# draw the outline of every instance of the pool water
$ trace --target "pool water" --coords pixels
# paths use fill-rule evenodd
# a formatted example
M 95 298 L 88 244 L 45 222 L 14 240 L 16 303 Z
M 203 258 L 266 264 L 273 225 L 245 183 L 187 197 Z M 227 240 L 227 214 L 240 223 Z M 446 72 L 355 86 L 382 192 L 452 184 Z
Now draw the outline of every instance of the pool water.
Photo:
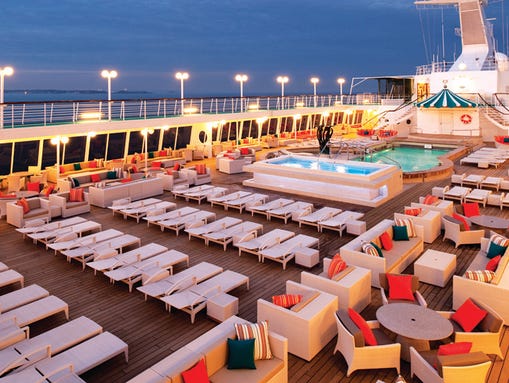
M 285 156 L 275 159 L 270 162 L 271 164 L 300 169 L 319 170 L 347 174 L 368 175 L 378 170 L 378 168 L 358 166 L 354 165 L 337 163 L 326 161 L 320 161 L 315 158 L 298 158 L 291 156 Z
M 371 162 L 375 163 L 379 162 L 387 164 L 391 164 L 395 165 L 399 164 L 403 172 L 421 171 L 430 169 L 440 164 L 438 158 L 451 150 L 447 149 L 425 149 L 422 147 L 409 147 L 401 146 L 390 149 L 386 149 L 366 156 L 365 162 Z

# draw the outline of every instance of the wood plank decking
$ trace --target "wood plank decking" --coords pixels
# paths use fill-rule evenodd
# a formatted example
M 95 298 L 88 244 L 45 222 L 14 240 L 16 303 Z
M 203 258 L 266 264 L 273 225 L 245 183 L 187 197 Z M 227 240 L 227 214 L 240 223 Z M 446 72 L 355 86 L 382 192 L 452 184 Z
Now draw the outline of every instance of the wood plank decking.
M 166 312 L 162 303 L 153 299 L 145 302 L 140 292 L 129 293 L 126 284 L 112 284 L 101 274 L 94 276 L 91 270 L 81 271 L 80 265 L 66 262 L 65 257 L 50 252 L 26 240 L 2 219 L 0 223 L 0 260 L 25 276 L 25 284 L 37 283 L 69 304 L 71 319 L 84 315 L 98 322 L 105 329 L 118 336 L 129 344 L 129 364 L 119 356 L 81 376 L 88 382 L 124 382 L 210 329 L 216 324 L 202 312 L 198 315 L 195 323 L 191 325 L 189 315 L 179 311 Z M 82 217 L 102 222 L 104 228 L 113 228 L 141 237 L 143 244 L 155 242 L 189 254 L 191 266 L 204 260 L 250 276 L 250 291 L 242 287 L 231 292 L 240 299 L 239 316 L 251 321 L 256 321 L 256 302 L 258 298 L 270 299 L 272 295 L 283 293 L 286 279 L 299 281 L 302 268 L 291 263 L 284 272 L 280 264 L 269 261 L 261 265 L 254 256 L 244 254 L 240 257 L 235 249 L 230 248 L 224 253 L 221 246 L 206 247 L 203 242 L 195 239 L 189 241 L 186 235 L 175 236 L 173 232 L 162 232 L 155 226 L 147 227 L 144 223 L 136 224 L 135 220 L 112 216 L 111 210 L 92 207 L 92 211 Z M 333 339 L 310 363 L 289 354 L 289 382 L 346 382 L 361 383 L 374 382 L 378 379 L 388 382 L 395 381 L 395 369 L 362 371 L 355 372 L 350 378 L 346 378 L 346 365 L 341 355 L 332 353 L 337 339 Z M 354 238 L 348 234 L 340 238 L 336 232 L 318 233 L 315 228 L 307 226 L 300 228 L 293 221 L 285 225 L 279 220 L 268 221 L 259 216 L 225 210 L 205 204 L 176 200 L 178 207 L 189 205 L 216 212 L 218 219 L 227 215 L 263 223 L 265 232 L 280 227 L 320 238 L 320 258 L 334 255 L 342 245 Z M 405 185 L 405 192 L 377 209 L 316 199 L 290 197 L 313 202 L 317 206 L 330 206 L 365 212 L 368 228 L 385 218 L 392 218 L 394 212 L 402 212 L 404 206 L 429 193 L 433 186 L 450 184 L 449 180 Z M 452 302 L 452 281 L 444 289 L 421 283 L 421 290 L 431 309 L 450 310 Z M 457 273 L 463 273 L 478 250 L 478 246 L 465 246 L 455 249 L 449 241 L 443 242 L 440 236 L 434 243 L 424 247 L 455 253 L 458 257 Z M 507 354 L 509 346 L 509 332 L 506 327 L 503 336 L 502 347 L 506 357 L 504 361 L 498 359 L 493 363 L 489 377 L 489 383 L 507 382 L 509 377 Z M 249 174 L 227 175 L 214 172 L 213 184 L 237 190 L 243 188 L 241 182 Z M 31 335 L 37 334 L 65 322 L 65 318 L 59 315 L 31 326 Z M 468 171 L 472 173 L 507 176 L 507 166 L 483 170 L 472 167 L 456 165 L 456 172 Z M 379 290 L 372 289 L 372 302 L 362 313 L 367 319 L 374 319 L 376 310 L 381 304 Z M 500 214 L 509 219 L 509 210 L 487 207 L 484 211 L 488 214 Z M 402 375 L 410 382 L 409 364 L 402 361 Z M 161 198 L 175 201 L 167 191 Z M 310 271 L 317 273 L 322 269 L 320 265 Z M 271 199 L 282 194 L 269 192 Z M 11 290 L 2 288 L 0 295 Z M 174 272 L 180 271 L 184 267 L 179 265 Z M 213 160 L 208 160 L 209 165 L 213 168 Z M 413 272 L 412 265 L 405 272 Z

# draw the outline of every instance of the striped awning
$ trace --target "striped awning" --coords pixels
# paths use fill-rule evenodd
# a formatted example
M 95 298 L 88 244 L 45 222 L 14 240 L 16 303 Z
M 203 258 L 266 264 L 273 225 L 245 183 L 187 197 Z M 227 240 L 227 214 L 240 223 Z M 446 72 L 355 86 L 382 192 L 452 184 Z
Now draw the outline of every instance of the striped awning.
M 425 100 L 414 104 L 418 107 L 431 108 L 468 108 L 477 107 L 477 103 L 470 101 L 459 96 L 445 87 L 440 92 Z

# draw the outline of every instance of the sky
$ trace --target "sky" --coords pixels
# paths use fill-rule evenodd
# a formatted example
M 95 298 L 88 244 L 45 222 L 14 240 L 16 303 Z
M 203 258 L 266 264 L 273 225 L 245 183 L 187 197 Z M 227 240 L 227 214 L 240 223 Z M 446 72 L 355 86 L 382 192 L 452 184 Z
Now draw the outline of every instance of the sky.
M 235 74 L 244 73 L 250 77 L 244 85 L 244 95 L 274 95 L 281 92 L 281 85 L 276 82 L 277 75 L 287 75 L 290 81 L 285 87 L 286 94 L 310 94 L 314 90 L 309 78 L 318 76 L 317 93 L 338 93 L 337 77 L 345 77 L 344 94 L 349 92 L 352 77 L 388 75 L 414 75 L 416 66 L 429 63 L 434 55 L 442 51 L 440 20 L 444 11 L 417 9 L 412 0 L 110 0 L 2 0 L 2 10 L 0 14 L 0 67 L 11 65 L 16 73 L 5 80 L 5 89 L 106 89 L 106 80 L 100 77 L 101 69 L 116 69 L 120 75 L 112 83 L 112 90 L 149 91 L 174 97 L 180 94 L 180 82 L 175 79 L 176 71 L 187 71 L 191 77 L 184 83 L 186 96 L 232 95 L 239 92 L 239 83 L 234 80 Z M 459 55 L 459 38 L 453 34 L 459 23 L 455 9 L 445 10 L 447 59 L 452 60 L 454 54 Z M 503 2 L 492 1 L 493 14 L 497 14 L 498 34 L 509 18 Z

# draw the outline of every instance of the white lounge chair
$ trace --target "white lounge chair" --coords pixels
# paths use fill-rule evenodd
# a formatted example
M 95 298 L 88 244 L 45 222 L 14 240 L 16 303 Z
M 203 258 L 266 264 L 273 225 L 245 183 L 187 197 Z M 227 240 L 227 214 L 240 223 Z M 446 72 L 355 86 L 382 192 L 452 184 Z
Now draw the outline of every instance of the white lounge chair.
M 263 233 L 263 225 L 253 222 L 249 221 L 246 221 L 222 230 L 209 233 L 203 235 L 205 240 L 205 244 L 208 246 L 210 242 L 217 243 L 223 246 L 225 252 L 229 243 L 235 243 L 239 240 L 248 236 L 257 237 L 259 231 Z
M 147 259 L 120 267 L 113 270 L 106 271 L 104 274 L 109 278 L 111 283 L 119 281 L 126 283 L 129 287 L 129 292 L 131 292 L 134 284 L 140 281 L 144 278 L 148 279 L 154 276 L 167 276 L 173 274 L 173 266 L 179 263 L 185 262 L 188 268 L 189 264 L 189 256 L 181 252 L 174 250 L 170 250 L 163 253 L 161 253 Z
M 165 295 L 167 295 L 182 288 L 188 287 L 190 281 L 195 278 L 198 283 L 215 275 L 222 272 L 222 268 L 207 262 L 202 262 L 198 264 L 190 267 L 180 272 L 160 280 L 137 287 L 137 290 L 143 293 L 146 301 L 149 296 L 156 298 Z
M 0 272 L 0 287 L 3 287 L 11 285 L 11 284 L 20 283 L 21 287 L 24 287 L 24 276 L 17 272 L 17 271 L 10 269 Z
M 476 202 L 482 204 L 485 208 L 489 195 L 492 193 L 491 190 L 477 189 L 473 189 L 472 191 L 465 196 L 464 201 L 467 202 Z
M 21 327 L 26 326 L 61 312 L 64 312 L 67 320 L 69 319 L 69 311 L 67 303 L 55 296 L 51 295 L 11 310 L 6 313 L 0 315 L 0 322 L 5 318 L 15 318 L 17 324 Z
M 185 195 L 188 194 L 197 193 L 201 193 L 214 188 L 212 185 L 206 184 L 208 185 L 201 185 L 192 187 L 182 188 L 175 188 L 171 191 L 174 197 L 174 198 L 181 197 L 185 198 Z
M 226 217 L 219 219 L 210 223 L 185 229 L 189 236 L 189 240 L 193 237 L 200 238 L 204 238 L 204 235 L 217 231 L 226 229 L 234 225 L 238 224 L 242 222 L 242 220 L 237 218 L 231 217 Z
M 299 234 L 277 245 L 264 249 L 259 252 L 259 261 L 263 263 L 266 258 L 282 264 L 284 271 L 286 268 L 286 264 L 295 257 L 295 252 L 302 248 L 309 248 L 318 247 L 319 243 L 319 239 L 307 235 Z
M 493 177 L 487 176 L 482 182 L 481 180 L 480 187 L 482 188 L 484 187 L 489 188 L 493 188 L 497 191 L 499 190 L 502 183 L 503 179 L 502 177 Z
M 223 187 L 212 187 L 214 188 L 209 188 L 202 190 L 191 192 L 184 193 L 183 195 L 186 201 L 193 200 L 197 201 L 200 205 L 203 200 L 210 198 L 214 198 L 222 196 L 226 193 L 228 189 Z
M 73 239 L 66 240 L 65 235 L 61 237 L 61 240 L 56 240 L 52 243 L 47 246 L 53 250 L 56 255 L 58 251 L 63 251 L 100 242 L 108 240 L 123 234 L 121 231 L 114 229 L 108 229 L 79 238 L 78 239 L 76 235 L 68 237 Z
M 250 253 L 258 255 L 261 250 L 274 246 L 296 235 L 295 233 L 287 230 L 275 229 L 271 231 L 258 237 L 248 237 L 243 241 L 239 242 L 233 245 L 239 248 L 239 256 L 244 252 Z
M 270 210 L 281 208 L 295 202 L 295 201 L 291 199 L 281 198 L 276 199 L 263 204 L 255 205 L 250 205 L 246 207 L 246 211 L 250 211 L 253 217 L 254 213 L 263 215 L 267 217 L 269 209 Z
M 15 373 L 0 378 L 0 383 L 22 383 L 33 382 L 38 383 L 47 382 L 70 383 L 87 383 L 74 372 L 74 368 L 72 364 L 57 366 L 54 370 L 46 374 L 42 373 L 37 369 L 33 367 L 27 368 Z
M 151 224 L 156 224 L 160 221 L 172 219 L 183 216 L 198 212 L 200 210 L 196 208 L 190 207 L 184 207 L 166 213 L 160 214 L 152 214 L 148 213 L 146 217 L 142 218 L 147 221 L 147 227 Z
M 269 221 L 273 218 L 278 218 L 283 219 L 286 225 L 289 218 L 295 213 L 299 213 L 301 214 L 305 212 L 311 212 L 313 209 L 313 205 L 314 204 L 300 201 L 292 203 L 284 206 L 285 207 L 280 207 L 273 209 L 267 211 L 267 217 Z
M 216 214 L 208 211 L 198 211 L 198 212 L 179 217 L 173 219 L 169 219 L 157 222 L 161 229 L 163 232 L 165 229 L 174 230 L 178 237 L 180 230 L 198 225 L 202 222 L 206 223 L 211 220 L 215 220 Z
M 342 209 L 335 208 L 329 207 L 324 207 L 308 214 L 301 215 L 295 219 L 299 224 L 299 228 L 304 224 L 312 226 L 316 226 L 318 228 L 320 221 L 328 220 L 342 212 Z
M 94 261 L 87 262 L 86 265 L 94 270 L 94 276 L 99 271 L 106 271 L 147 259 L 168 250 L 168 248 L 156 243 L 150 243 L 120 254 L 114 254 L 111 256 L 103 256 L 105 257 L 96 256 Z
M 15 230 L 23 234 L 23 239 L 26 234 L 34 233 L 39 232 L 49 231 L 66 227 L 76 225 L 83 222 L 87 221 L 86 219 L 78 216 L 76 216 L 57 221 L 47 223 L 43 220 L 32 220 L 37 224 L 26 227 L 20 228 L 16 228 Z
M 49 296 L 49 292 L 47 290 L 36 284 L 33 284 L 26 287 L 4 294 L 0 296 L 0 312 L 3 313 L 8 312 L 8 311 L 32 302 L 45 297 Z
M 141 218 L 147 215 L 149 211 L 156 211 L 164 213 L 168 211 L 168 210 L 172 210 L 176 208 L 176 204 L 172 202 L 166 201 L 163 201 L 148 205 L 136 208 L 131 208 L 123 209 L 119 211 L 124 217 L 125 220 L 129 217 L 135 218 L 138 224 Z
M 484 175 L 472 174 L 468 174 L 463 178 L 461 182 L 461 186 L 466 185 L 471 185 L 477 187 L 475 188 L 479 188 L 482 181 L 486 178 Z
M 225 203 L 241 198 L 245 197 L 253 193 L 246 191 L 238 191 L 232 193 L 217 197 L 212 197 L 207 199 L 211 204 L 211 206 L 217 205 L 224 206 Z
M 74 225 L 52 230 L 46 231 L 38 232 L 27 234 L 28 237 L 32 239 L 34 243 L 40 242 L 45 244 L 47 250 L 49 244 L 54 242 L 58 238 L 69 234 L 70 233 L 76 233 L 76 238 L 81 237 L 85 233 L 97 232 L 102 230 L 102 224 L 94 221 L 83 221 L 85 222 L 78 223 Z
M 268 195 L 259 193 L 254 193 L 243 197 L 227 201 L 223 205 L 225 210 L 232 209 L 238 209 L 240 214 L 247 206 L 261 204 L 265 203 L 268 198 Z
M 364 213 L 349 211 L 344 211 L 337 215 L 336 215 L 329 219 L 323 220 L 318 222 L 318 231 L 321 232 L 325 229 L 331 230 L 339 232 L 340 237 L 342 237 L 342 234 L 345 229 L 348 222 L 355 221 L 359 220 L 364 217 Z
M 460 201 L 460 203 L 464 202 L 465 197 L 472 189 L 467 187 L 455 186 L 450 189 L 444 192 L 444 198 L 447 199 L 451 199 Z
M 113 216 L 116 213 L 122 214 L 121 211 L 127 209 L 138 208 L 151 205 L 162 201 L 161 199 L 155 198 L 148 198 L 132 202 L 130 202 L 130 198 L 126 199 L 122 199 L 113 201 L 112 206 L 107 207 L 112 210 Z

